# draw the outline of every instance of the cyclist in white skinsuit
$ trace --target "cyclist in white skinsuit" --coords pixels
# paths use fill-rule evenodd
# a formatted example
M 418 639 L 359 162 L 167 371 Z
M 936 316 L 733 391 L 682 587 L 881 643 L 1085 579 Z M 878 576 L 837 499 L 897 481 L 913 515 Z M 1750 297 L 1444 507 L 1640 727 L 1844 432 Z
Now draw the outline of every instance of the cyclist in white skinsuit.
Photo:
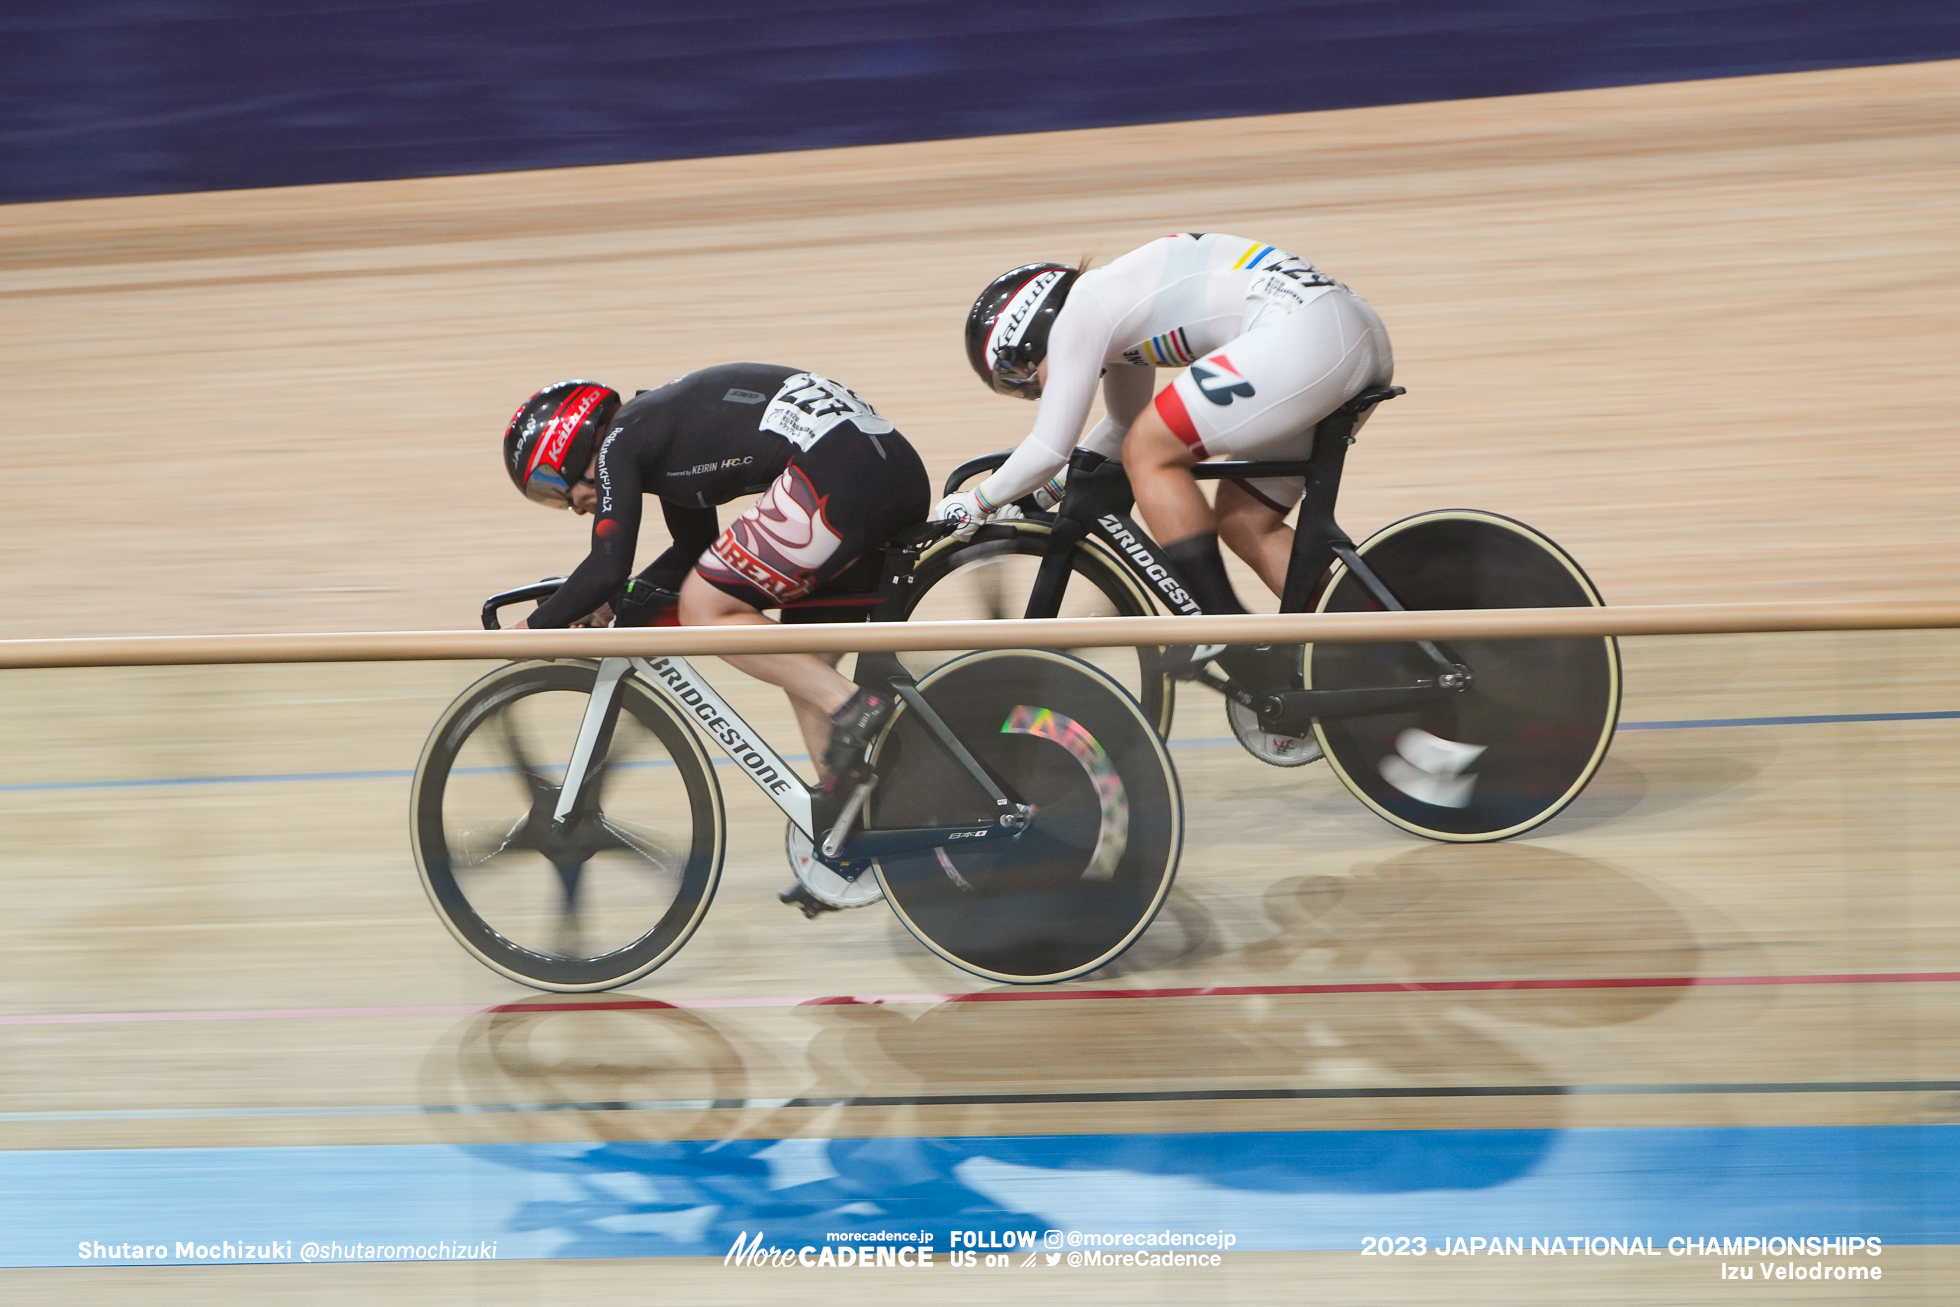
M 1146 522 L 1207 612 L 1242 612 L 1217 551 L 1220 536 L 1278 594 L 1283 588 L 1293 538 L 1283 519 L 1303 492 L 1301 477 L 1221 482 L 1215 514 L 1189 470 L 1209 457 L 1280 459 L 1308 456 L 1315 425 L 1352 396 L 1393 379 L 1393 359 L 1385 327 L 1366 301 L 1305 261 L 1262 242 L 1213 233 L 1167 235 L 1087 273 L 1055 265 L 1031 265 L 997 278 L 975 305 L 968 323 L 968 359 L 995 391 L 1042 400 L 1032 432 L 1001 468 L 975 489 L 942 500 L 934 515 L 975 526 L 1030 491 L 1045 503 L 1060 497 L 1060 473 L 1076 445 L 1124 463 Z M 1104 418 L 1082 439 L 1099 376 L 1104 398 Z M 1154 378 L 1159 367 L 1188 369 L 1159 393 Z

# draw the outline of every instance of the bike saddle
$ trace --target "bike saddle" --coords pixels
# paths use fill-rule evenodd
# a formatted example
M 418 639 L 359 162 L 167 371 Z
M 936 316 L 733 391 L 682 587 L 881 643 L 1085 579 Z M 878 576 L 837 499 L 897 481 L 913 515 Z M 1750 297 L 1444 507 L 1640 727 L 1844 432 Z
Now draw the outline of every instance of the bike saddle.
M 1344 413 L 1359 413 L 1381 402 L 1407 393 L 1403 386 L 1371 387 L 1341 405 L 1337 411 Z

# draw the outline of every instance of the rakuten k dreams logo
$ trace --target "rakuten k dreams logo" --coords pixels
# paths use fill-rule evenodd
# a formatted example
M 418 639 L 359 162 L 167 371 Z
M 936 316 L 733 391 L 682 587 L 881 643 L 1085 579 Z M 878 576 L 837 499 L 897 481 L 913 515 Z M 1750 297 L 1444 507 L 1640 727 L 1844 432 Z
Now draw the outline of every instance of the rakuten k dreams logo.
M 614 442 L 624 429 L 615 426 L 602 442 L 597 459 L 597 478 L 600 494 L 599 517 L 612 515 L 614 505 L 608 457 Z M 583 469 L 578 469 L 575 476 L 568 468 L 567 483 L 575 483 L 583 474 Z

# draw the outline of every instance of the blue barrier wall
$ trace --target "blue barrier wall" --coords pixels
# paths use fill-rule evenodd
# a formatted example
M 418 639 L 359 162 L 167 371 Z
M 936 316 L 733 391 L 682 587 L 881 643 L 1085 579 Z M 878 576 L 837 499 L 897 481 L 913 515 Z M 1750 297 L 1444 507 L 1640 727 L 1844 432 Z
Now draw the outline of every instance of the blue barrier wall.
M 1297 111 L 1960 57 L 1958 0 L 1147 0 L 989 0 L 968 4 L 888 0 L 726 0 L 685 5 L 644 0 L 13 0 L 0 7 L 0 201 L 269 186 L 635 161 Z

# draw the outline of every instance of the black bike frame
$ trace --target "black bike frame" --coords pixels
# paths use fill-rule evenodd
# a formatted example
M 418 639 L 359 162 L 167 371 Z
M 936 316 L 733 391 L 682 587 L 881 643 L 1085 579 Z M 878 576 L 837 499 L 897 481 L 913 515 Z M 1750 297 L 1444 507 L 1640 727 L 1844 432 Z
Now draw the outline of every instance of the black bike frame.
M 1391 611 L 1402 606 L 1360 558 L 1334 516 L 1347 448 L 1355 441 L 1354 430 L 1377 403 L 1407 392 L 1400 386 L 1366 390 L 1317 424 L 1310 457 L 1298 460 L 1200 462 L 1191 469 L 1197 480 L 1235 480 L 1298 476 L 1306 480 L 1280 612 L 1307 612 L 1319 579 L 1336 559 L 1346 563 L 1375 598 Z M 1071 457 L 1065 496 L 1054 512 L 1050 541 L 1024 616 L 1031 618 L 1057 617 L 1068 576 L 1068 555 L 1076 544 L 1095 533 L 1172 612 L 1190 615 L 1201 611 L 1173 567 L 1161 558 L 1162 550 L 1129 513 L 1135 500 L 1122 466 L 1080 449 Z M 1003 451 L 967 461 L 948 478 L 943 493 L 951 495 L 976 474 L 998 468 L 1009 455 Z
M 1334 517 L 1346 453 L 1356 429 L 1376 404 L 1406 392 L 1401 386 L 1365 390 L 1317 424 L 1308 459 L 1204 462 L 1192 467 L 1196 480 L 1231 480 L 1299 476 L 1306 482 L 1279 611 L 1286 613 L 1308 612 L 1322 577 L 1336 561 L 1342 562 L 1377 603 L 1394 612 L 1405 607 L 1364 560 Z M 1069 579 L 1071 552 L 1087 537 L 1094 534 L 1171 613 L 1194 615 L 1202 611 L 1187 585 L 1130 511 L 1135 499 L 1122 465 L 1079 449 L 1071 458 L 1064 497 L 1054 511 L 1049 537 L 1024 616 L 1031 618 L 1057 617 Z M 1303 732 L 1311 719 L 1395 711 L 1467 687 L 1469 670 L 1431 641 L 1416 641 L 1439 673 L 1410 685 L 1338 690 L 1292 690 L 1277 694 L 1264 687 L 1246 687 L 1204 676 L 1199 678 L 1292 733 Z M 975 475 L 999 467 L 1009 455 L 1003 452 L 968 461 L 947 478 L 945 493 L 951 495 Z

